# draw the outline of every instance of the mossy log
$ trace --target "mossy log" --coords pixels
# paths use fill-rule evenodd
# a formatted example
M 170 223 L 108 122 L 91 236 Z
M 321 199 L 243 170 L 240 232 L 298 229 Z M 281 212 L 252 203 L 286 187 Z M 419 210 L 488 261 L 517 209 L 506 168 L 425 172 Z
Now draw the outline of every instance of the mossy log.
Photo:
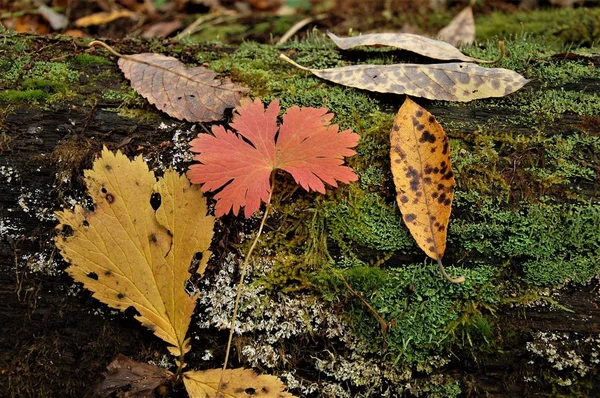
M 325 106 L 337 115 L 333 121 L 362 135 L 357 156 L 349 160 L 361 180 L 320 197 L 296 190 L 284 174 L 276 176 L 282 181 L 262 250 L 270 262 L 269 272 L 253 277 L 262 296 L 280 304 L 286 300 L 315 300 L 344 324 L 346 336 L 330 338 L 307 317 L 304 329 L 276 341 L 253 339 L 273 332 L 257 329 L 238 337 L 234 365 L 257 366 L 277 375 L 292 374 L 301 382 L 293 392 L 303 396 L 378 396 L 384 393 L 438 396 L 521 396 L 541 393 L 590 394 L 599 388 L 600 315 L 597 279 L 600 271 L 600 59 L 595 48 L 567 54 L 548 49 L 544 43 L 526 36 L 507 41 L 507 56 L 500 64 L 536 80 L 507 98 L 460 103 L 417 100 L 438 118 L 450 137 L 457 188 L 445 262 L 450 272 L 468 278 L 463 286 L 449 286 L 411 240 L 395 205 L 388 160 L 388 133 L 403 96 L 376 94 L 330 84 L 278 60 L 281 51 L 307 67 L 320 68 L 362 63 L 425 62 L 405 53 L 378 50 L 339 51 L 318 33 L 305 40 L 277 47 L 249 42 L 236 47 L 127 40 L 110 43 L 121 53 L 157 52 L 176 57 L 188 64 L 204 64 L 250 88 L 250 95 L 265 99 L 279 98 L 283 106 Z M 119 351 L 142 361 L 160 361 L 167 349 L 129 316 L 113 313 L 80 290 L 64 272 L 65 265 L 53 248 L 54 212 L 84 199 L 82 175 L 104 145 L 132 156 L 142 155 L 156 171 L 173 164 L 182 172 L 189 163 L 187 144 L 197 133 L 209 131 L 211 123 L 193 125 L 171 119 L 153 108 L 129 88 L 111 55 L 72 38 L 5 35 L 0 38 L 0 181 L 0 282 L 0 382 L 5 396 L 82 396 Z M 188 359 L 192 367 L 220 367 L 226 333 L 215 328 L 223 325 L 209 318 L 219 310 L 201 306 L 205 320 L 193 328 L 194 347 Z M 216 255 L 207 273 L 216 278 L 229 252 L 240 247 L 239 232 L 251 233 L 256 222 L 225 216 L 215 239 Z M 345 288 L 334 272 L 343 272 L 347 279 L 390 324 L 383 354 L 381 330 L 370 312 Z M 268 341 L 281 356 L 271 362 L 241 349 Z M 471 56 L 494 59 L 498 51 L 493 41 L 464 49 Z M 271 313 L 274 303 L 245 311 L 242 322 L 262 316 L 294 323 Z M 372 375 L 360 366 L 377 366 Z M 325 383 L 310 392 L 309 383 Z M 208 348 L 214 356 L 201 359 Z M 331 364 L 317 368 L 315 360 Z

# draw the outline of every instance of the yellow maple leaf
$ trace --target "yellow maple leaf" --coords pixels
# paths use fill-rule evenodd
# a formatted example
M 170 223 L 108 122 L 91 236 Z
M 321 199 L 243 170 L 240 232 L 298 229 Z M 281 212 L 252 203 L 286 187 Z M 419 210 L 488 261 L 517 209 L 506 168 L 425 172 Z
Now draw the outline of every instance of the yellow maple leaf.
M 207 215 L 206 200 L 197 186 L 191 186 L 186 177 L 170 169 L 158 180 L 139 156 L 132 161 L 118 151 L 115 155 L 104 147 L 101 158 L 94 162 L 93 169 L 85 171 L 85 180 L 89 194 L 94 202 L 94 211 L 87 210 L 78 205 L 74 209 L 56 213 L 59 222 L 58 229 L 64 231 L 66 226 L 70 226 L 73 232 L 70 236 L 65 233 L 56 237 L 56 246 L 70 265 L 66 270 L 75 280 L 81 282 L 100 301 L 122 311 L 132 306 L 139 312 L 137 319 L 170 345 L 169 350 L 174 355 L 180 356 L 189 351 L 189 341 L 185 337 L 195 306 L 197 295 L 190 296 L 185 290 L 185 285 L 190 276 L 188 269 L 195 254 L 202 253 L 202 259 L 198 272 L 203 272 L 210 254 L 208 250 L 213 235 L 214 217 Z M 149 202 L 153 193 L 160 194 L 161 206 L 155 211 Z
M 249 369 L 237 368 L 239 369 L 226 369 L 220 391 L 221 391 L 220 397 L 247 398 L 253 397 L 272 398 L 294 398 L 295 396 L 287 392 L 282 391 L 287 387 L 277 377 L 269 375 L 257 375 L 253 370 Z M 221 376 L 221 369 L 212 369 L 203 371 L 190 371 L 183 374 L 183 378 L 186 389 L 191 398 L 211 398 L 215 397 L 217 390 L 217 386 Z

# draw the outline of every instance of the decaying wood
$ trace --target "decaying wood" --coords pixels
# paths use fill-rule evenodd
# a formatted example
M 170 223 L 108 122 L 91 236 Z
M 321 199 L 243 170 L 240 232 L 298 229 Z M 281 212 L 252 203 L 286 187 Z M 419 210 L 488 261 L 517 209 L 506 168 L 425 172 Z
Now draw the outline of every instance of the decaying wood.
M 173 146 L 172 135 L 177 130 L 191 130 L 191 124 L 174 120 L 157 111 L 149 110 L 153 118 L 124 116 L 116 110 L 120 103 L 103 99 L 95 103 L 71 103 L 67 101 L 52 104 L 0 103 L 0 124 L 2 134 L 0 148 L 0 166 L 3 170 L 0 193 L 0 216 L 3 222 L 0 243 L 0 385 L 23 396 L 83 396 L 108 363 L 120 352 L 138 359 L 149 359 L 160 350 L 160 343 L 134 321 L 108 315 L 100 317 L 89 314 L 91 298 L 88 294 L 79 295 L 67 294 L 75 284 L 64 273 L 58 276 L 29 272 L 26 263 L 41 268 L 55 260 L 52 240 L 55 223 L 51 217 L 53 211 L 69 205 L 68 199 L 80 189 L 82 170 L 89 167 L 93 158 L 105 144 L 110 149 L 120 149 L 129 155 L 144 154 L 155 166 L 168 157 Z M 460 375 L 469 374 L 476 395 L 519 396 L 533 391 L 520 375 L 528 358 L 524 351 L 526 342 L 533 331 L 584 333 L 600 333 L 600 300 L 594 285 L 584 288 L 566 289 L 561 292 L 560 303 L 572 312 L 548 305 L 529 308 L 506 308 L 497 314 L 497 322 L 508 325 L 518 333 L 513 340 L 505 342 L 504 355 L 481 356 L 476 363 L 467 355 L 461 358 L 460 366 L 450 371 Z M 496 112 L 467 105 L 459 108 L 430 107 L 429 111 L 439 118 L 452 121 L 468 120 L 483 124 Z M 47 52 L 48 59 L 85 51 L 83 47 L 61 39 L 31 38 L 34 47 Z M 582 124 L 582 117 L 572 114 L 556 122 L 557 132 Z M 97 74 L 107 70 L 118 70 L 116 63 L 105 65 L 80 65 L 85 74 Z M 517 122 L 498 125 L 498 129 L 531 135 L 530 126 L 521 125 Z M 70 148 L 78 148 L 78 158 L 71 160 L 70 168 L 64 168 L 59 153 Z M 131 53 L 141 50 L 138 43 L 122 42 L 119 49 Z M 600 80 L 581 82 L 581 90 L 600 87 Z M 102 93 L 107 87 L 98 85 L 90 95 Z M 71 182 L 56 172 L 60 171 L 74 176 Z M 190 48 L 183 50 L 183 57 L 192 55 Z M 504 115 L 507 120 L 516 117 L 515 112 Z M 114 87 L 119 88 L 124 81 L 115 81 Z M 31 382 L 22 384 L 26 374 Z M 38 253 L 53 253 L 41 257 Z

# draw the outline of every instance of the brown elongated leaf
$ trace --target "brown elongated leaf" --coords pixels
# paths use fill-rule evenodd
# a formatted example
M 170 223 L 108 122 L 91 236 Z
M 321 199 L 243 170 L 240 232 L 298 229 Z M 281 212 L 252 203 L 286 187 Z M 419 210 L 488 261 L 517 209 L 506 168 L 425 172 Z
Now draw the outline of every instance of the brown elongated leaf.
M 158 182 L 140 156 L 132 161 L 119 152 L 115 154 L 104 148 L 101 158 L 94 162 L 93 169 L 85 171 L 85 180 L 89 194 L 94 202 L 94 212 L 77 205 L 73 211 L 68 210 L 56 213 L 59 223 L 58 230 L 68 226 L 73 230 L 71 235 L 56 236 L 56 245 L 63 257 L 70 265 L 66 270 L 75 280 L 83 283 L 84 287 L 92 291 L 95 298 L 112 307 L 123 311 L 132 306 L 140 313 L 136 318 L 156 335 L 171 345 L 170 352 L 177 356 L 188 351 L 190 346 L 185 337 L 198 295 L 190 295 L 184 290 L 190 275 L 188 270 L 195 253 L 203 253 L 199 273 L 203 271 L 210 254 L 208 250 L 213 234 L 214 217 L 207 215 L 206 200 L 197 186 L 191 186 L 187 178 L 169 168 Z M 161 195 L 161 206 L 155 211 L 149 202 L 153 193 Z
M 154 397 L 154 389 L 160 385 L 164 384 L 169 378 L 173 377 L 173 373 L 167 370 L 149 364 L 137 362 L 129 358 L 122 354 L 119 354 L 116 359 L 107 366 L 107 372 L 103 373 L 105 379 L 95 387 L 95 393 L 102 397 L 107 397 L 116 392 L 123 391 L 119 396 L 125 397 L 148 398 Z
M 238 369 L 226 369 L 221 388 L 221 393 L 223 397 L 241 398 L 293 398 L 295 396 L 283 390 L 287 387 L 277 377 L 269 375 L 257 375 L 253 370 L 249 369 L 238 368 Z M 203 371 L 191 371 L 183 373 L 183 378 L 185 386 L 190 398 L 214 398 L 216 394 L 221 374 L 221 369 L 212 369 Z
M 131 86 L 141 95 L 160 110 L 175 118 L 192 122 L 207 122 L 221 119 L 225 110 L 234 107 L 238 104 L 241 96 L 249 90 L 237 85 L 226 79 L 220 80 L 216 79 L 217 73 L 203 66 L 189 68 L 185 66 L 177 59 L 159 54 L 149 53 L 138 54 L 123 56 L 119 59 L 118 64 L 127 79 L 131 81 Z
M 420 248 L 430 257 L 437 260 L 440 265 L 446 246 L 447 227 L 449 222 L 455 182 L 451 165 L 449 141 L 442 128 L 433 115 L 407 97 L 395 118 L 390 136 L 390 150 L 391 168 L 397 193 L 397 202 L 406 225 Z
M 132 18 L 137 18 L 137 16 L 134 12 L 127 10 L 115 10 L 110 12 L 100 12 L 79 18 L 74 22 L 75 26 L 80 27 L 86 27 L 106 24 L 118 19 L 127 17 Z
M 334 41 L 336 45 L 342 49 L 348 49 L 360 46 L 387 46 L 409 51 L 428 57 L 441 60 L 458 60 L 468 62 L 477 62 L 478 60 L 462 53 L 453 45 L 443 41 L 437 40 L 414 34 L 408 33 L 382 33 L 368 34 L 351 37 L 341 38 L 329 32 L 326 34 Z
M 437 37 L 441 40 L 448 42 L 454 46 L 458 46 L 460 44 L 472 44 L 475 39 L 475 23 L 471 6 L 467 6 L 464 10 L 459 13 L 447 26 L 440 30 Z
M 511 70 L 500 68 L 486 68 L 470 63 L 451 63 L 423 65 L 418 64 L 372 65 L 359 65 L 328 69 L 310 69 L 297 64 L 282 53 L 281 58 L 301 69 L 309 71 L 322 78 L 339 84 L 377 92 L 403 94 L 431 99 L 465 102 L 483 98 L 505 96 L 523 87 L 530 80 Z

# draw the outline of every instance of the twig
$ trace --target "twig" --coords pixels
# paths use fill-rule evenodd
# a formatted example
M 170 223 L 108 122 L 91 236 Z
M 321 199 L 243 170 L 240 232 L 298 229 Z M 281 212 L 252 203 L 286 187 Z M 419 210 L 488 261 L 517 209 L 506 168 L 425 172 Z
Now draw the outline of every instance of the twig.
M 341 272 L 337 272 L 338 276 L 342 279 L 347 289 L 361 301 L 373 314 L 380 324 L 382 330 L 384 350 L 387 346 L 386 339 L 385 339 L 387 332 L 388 324 L 370 304 L 359 294 L 351 287 Z
M 297 22 L 289 29 L 284 34 L 277 42 L 276 45 L 282 45 L 300 30 L 305 26 L 314 21 L 323 19 L 327 16 L 323 15 L 319 15 L 315 17 L 308 17 Z
M 265 212 L 263 216 L 256 236 L 252 244 L 245 257 L 241 271 L 240 280 L 238 284 L 234 309 L 230 326 L 230 331 L 226 350 L 226 354 L 219 382 L 217 388 L 216 397 L 220 396 L 221 389 L 224 377 L 225 371 L 227 367 L 230 351 L 239 305 L 240 300 L 244 285 L 245 276 L 250 257 L 254 249 L 258 242 L 259 237 L 260 237 L 268 215 L 271 205 L 272 194 L 275 184 L 275 173 L 271 172 L 271 189 L 267 201 Z
M 226 21 L 230 19 L 235 19 L 240 16 L 236 14 L 225 14 L 222 12 L 216 12 L 214 13 L 210 13 L 206 15 L 202 15 L 186 28 L 175 37 L 175 40 L 180 40 L 195 33 L 199 30 L 201 25 L 212 20 L 213 24 L 215 24 Z

